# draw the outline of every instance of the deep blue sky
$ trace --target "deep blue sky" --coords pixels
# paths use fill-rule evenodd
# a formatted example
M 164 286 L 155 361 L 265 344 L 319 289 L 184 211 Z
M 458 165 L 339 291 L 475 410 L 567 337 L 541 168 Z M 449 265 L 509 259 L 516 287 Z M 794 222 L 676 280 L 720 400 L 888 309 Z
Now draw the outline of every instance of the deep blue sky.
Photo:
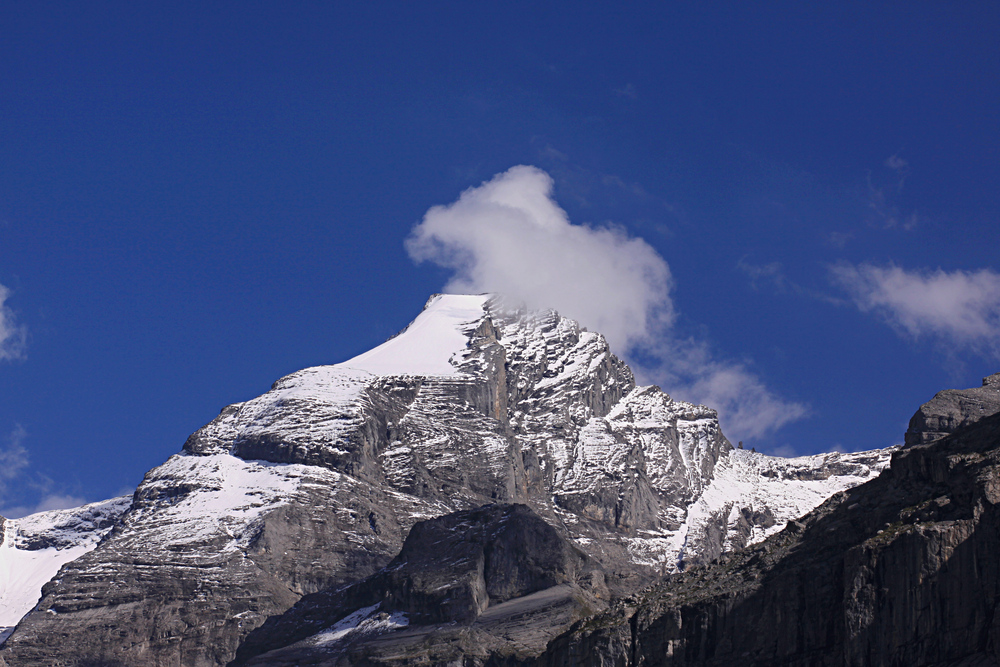
M 982 376 L 999 370 L 996 277 L 1000 244 L 1000 5 L 992 2 L 814 3 L 547 3 L 335 3 L 0 3 L 0 284 L 7 288 L 8 353 L 0 366 L 0 512 L 107 497 L 136 484 L 224 405 L 261 394 L 277 377 L 307 366 L 340 361 L 377 344 L 404 326 L 451 276 L 447 269 L 412 263 L 402 243 L 425 212 L 517 164 L 536 165 L 555 178 L 555 198 L 577 225 L 615 223 L 659 250 L 674 276 L 675 334 L 705 341 L 719 359 L 741 364 L 781 399 L 807 406 L 808 415 L 752 442 L 766 451 L 807 453 L 880 447 L 900 442 L 909 416 L 938 389 L 978 385 Z M 856 277 L 897 267 L 912 281 L 980 276 L 984 297 L 973 304 L 989 331 L 956 330 L 927 316 L 908 329 L 899 308 L 859 308 L 864 298 L 834 278 L 837 266 Z

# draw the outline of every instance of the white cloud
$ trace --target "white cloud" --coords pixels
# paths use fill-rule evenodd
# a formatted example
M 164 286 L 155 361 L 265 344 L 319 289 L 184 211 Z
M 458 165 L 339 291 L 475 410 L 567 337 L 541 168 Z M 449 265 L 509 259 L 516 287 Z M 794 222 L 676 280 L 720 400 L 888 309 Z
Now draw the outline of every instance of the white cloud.
M 52 481 L 45 476 L 37 473 L 33 475 L 28 474 L 29 458 L 28 453 L 23 444 L 28 434 L 26 429 L 18 423 L 8 436 L 6 445 L 0 448 L 0 503 L 10 496 L 17 495 L 26 488 L 33 488 L 35 493 L 41 492 L 43 496 L 40 501 L 32 505 L 0 506 L 0 516 L 15 519 L 39 512 L 58 509 L 66 509 L 80 506 L 86 502 L 84 498 L 72 495 L 51 492 Z M 23 501 L 23 496 L 17 499 Z
M 77 496 L 57 494 L 49 494 L 44 497 L 37 503 L 33 505 L 22 505 L 7 507 L 0 509 L 0 515 L 10 519 L 19 519 L 39 512 L 63 509 L 69 509 L 81 506 L 86 503 L 85 499 Z
M 17 424 L 12 432 L 8 435 L 6 444 L 0 448 L 0 503 L 8 493 L 10 482 L 17 479 L 27 467 L 29 462 L 27 451 L 22 444 L 27 436 L 27 431 L 22 425 Z M 10 518 L 14 518 L 11 513 L 0 513 L 0 515 Z
M 14 360 L 23 358 L 27 340 L 27 331 L 25 327 L 16 323 L 15 315 L 5 303 L 11 291 L 6 287 L 0 284 L 0 360 Z
M 28 464 L 27 450 L 23 446 L 23 442 L 27 436 L 27 430 L 18 423 L 7 439 L 7 446 L 0 449 L 0 493 L 4 490 L 4 482 L 17 477 Z
M 69 509 L 81 506 L 87 502 L 82 497 L 65 494 L 49 494 L 41 499 L 32 510 L 30 513 L 33 513 L 52 510 Z
M 650 352 L 655 361 L 650 365 L 631 363 L 640 382 L 658 384 L 674 397 L 717 409 L 724 434 L 737 440 L 750 440 L 763 437 L 787 424 L 805 417 L 810 410 L 804 404 L 784 400 L 767 388 L 760 378 L 742 363 L 717 359 L 706 342 L 689 339 L 683 340 L 670 337 L 664 339 Z
M 961 346 L 1000 357 L 1000 274 L 988 269 L 971 272 L 958 270 L 950 273 L 943 271 L 908 271 L 895 266 L 882 267 L 870 264 L 852 265 L 842 264 L 832 267 L 833 279 L 850 293 L 855 303 L 862 311 L 875 313 L 900 332 L 915 338 L 932 337 L 949 344 Z
M 674 316 L 670 294 L 672 281 L 668 265 L 658 253 L 642 239 L 630 237 L 621 228 L 574 225 L 552 198 L 553 181 L 546 172 L 531 166 L 516 166 L 475 188 L 467 189 L 453 205 L 431 207 L 405 244 L 410 255 L 416 262 L 429 261 L 456 271 L 444 290 L 459 293 L 500 292 L 533 308 L 552 308 L 606 335 L 615 347 L 622 350 L 646 342 L 651 332 L 669 326 Z
M 806 414 L 804 406 L 777 398 L 745 365 L 716 360 L 705 343 L 678 339 L 673 332 L 675 316 L 671 294 L 673 283 L 667 262 L 644 240 L 630 236 L 621 227 L 575 225 L 552 198 L 553 180 L 546 172 L 531 166 L 516 166 L 479 186 L 468 189 L 453 204 L 431 208 L 405 242 L 410 256 L 417 262 L 429 261 L 455 271 L 444 290 L 456 293 L 499 292 L 534 309 L 552 308 L 593 330 L 603 333 L 616 351 L 626 357 L 642 357 L 644 365 L 631 360 L 642 381 L 656 383 L 676 397 L 703 403 L 719 410 L 727 434 L 740 438 L 758 437 Z

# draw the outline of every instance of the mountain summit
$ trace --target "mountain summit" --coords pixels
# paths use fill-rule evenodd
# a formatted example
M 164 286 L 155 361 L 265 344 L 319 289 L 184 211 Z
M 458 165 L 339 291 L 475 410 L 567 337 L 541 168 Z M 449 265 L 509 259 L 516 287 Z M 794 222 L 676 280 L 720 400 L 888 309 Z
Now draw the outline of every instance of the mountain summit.
M 525 508 L 487 514 L 502 523 L 511 511 L 527 527 L 538 517 L 554 531 L 545 538 L 565 564 L 537 581 L 563 581 L 600 609 L 602 599 L 634 591 L 663 574 L 678 571 L 766 538 L 831 495 L 874 477 L 888 463 L 889 451 L 782 459 L 734 448 L 721 432 L 715 410 L 673 399 L 655 386 L 638 387 L 628 366 L 611 352 L 605 338 L 552 311 L 536 312 L 510 306 L 496 296 L 436 295 L 404 331 L 374 349 L 342 363 L 305 369 L 278 380 L 265 395 L 225 407 L 217 418 L 187 438 L 181 453 L 147 473 L 128 505 L 114 514 L 111 530 L 70 559 L 41 590 L 41 598 L 4 643 L 0 656 L 11 664 L 225 665 L 250 632 L 306 595 L 338 590 L 375 576 L 362 590 L 391 595 L 384 572 L 417 523 L 493 504 Z M 584 611 L 581 607 L 532 641 L 539 647 Z M 480 596 L 463 619 L 476 619 L 501 599 Z M 453 549 L 492 554 L 492 541 L 458 542 Z M 542 592 L 512 582 L 513 590 Z

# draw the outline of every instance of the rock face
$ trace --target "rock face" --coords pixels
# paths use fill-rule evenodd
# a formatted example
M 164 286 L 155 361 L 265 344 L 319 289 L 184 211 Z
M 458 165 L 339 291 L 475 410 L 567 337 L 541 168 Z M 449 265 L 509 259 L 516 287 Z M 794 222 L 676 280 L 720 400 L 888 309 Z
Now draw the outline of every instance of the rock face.
M 921 406 L 910 420 L 905 436 L 905 447 L 934 441 L 951 433 L 964 426 L 1000 411 L 1000 372 L 983 378 L 983 386 L 961 390 L 947 390 L 939 392 L 929 401 Z
M 780 459 L 734 450 L 721 432 L 714 409 L 673 400 L 656 387 L 637 387 L 630 369 L 610 351 L 604 338 L 553 312 L 526 312 L 489 296 L 434 296 L 409 328 L 377 348 L 341 364 L 309 368 L 280 379 L 262 396 L 224 408 L 217 418 L 188 438 L 181 453 L 147 474 L 128 507 L 93 551 L 68 563 L 43 587 L 41 599 L 0 649 L 0 658 L 14 664 L 222 665 L 228 663 L 247 634 L 306 595 L 356 582 L 384 568 L 399 552 L 416 522 L 497 502 L 525 504 L 603 570 L 612 591 L 636 590 L 654 578 L 765 538 L 833 493 L 873 477 L 888 461 L 888 452 Z
M 575 619 L 593 612 L 608 595 L 600 568 L 525 505 L 500 504 L 463 511 L 415 524 L 397 557 L 384 568 L 365 580 L 344 588 L 308 595 L 282 616 L 272 618 L 246 638 L 233 665 L 254 664 L 404 664 L 415 661 L 438 665 L 456 655 L 483 654 L 527 657 L 541 652 L 547 642 Z M 478 622 L 488 610 L 505 619 L 504 606 L 524 614 L 536 606 L 549 613 L 538 615 L 539 623 L 497 624 L 497 617 Z M 553 600 L 567 609 L 551 614 Z M 471 632 L 477 637 L 473 646 L 463 635 Z M 524 599 L 545 590 L 548 594 Z M 500 624 L 504 632 L 491 632 Z
M 639 595 L 620 600 L 606 613 L 579 623 L 549 646 L 537 665 L 817 665 L 998 665 L 1000 576 L 1000 415 L 994 415 L 930 444 L 913 446 L 894 453 L 890 468 L 874 481 L 840 493 L 764 542 L 721 558 L 717 563 L 675 575 Z

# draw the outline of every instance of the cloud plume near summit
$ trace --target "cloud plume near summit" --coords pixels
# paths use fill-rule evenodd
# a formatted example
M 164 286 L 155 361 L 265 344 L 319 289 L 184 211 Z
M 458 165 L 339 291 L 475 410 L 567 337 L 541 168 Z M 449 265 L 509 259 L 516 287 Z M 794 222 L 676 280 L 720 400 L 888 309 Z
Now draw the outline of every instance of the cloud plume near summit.
M 415 262 L 429 261 L 454 272 L 443 291 L 454 293 L 500 293 L 533 309 L 551 308 L 606 336 L 614 350 L 630 361 L 643 382 L 655 382 L 678 398 L 717 407 L 724 427 L 731 436 L 745 438 L 760 437 L 805 414 L 804 406 L 779 399 L 744 366 L 715 359 L 707 343 L 679 338 L 673 333 L 676 316 L 671 295 L 674 285 L 669 266 L 652 246 L 615 225 L 593 226 L 574 224 L 553 198 L 553 178 L 538 168 L 522 165 L 511 168 L 476 187 L 469 188 L 452 204 L 432 207 L 413 229 L 405 247 Z

